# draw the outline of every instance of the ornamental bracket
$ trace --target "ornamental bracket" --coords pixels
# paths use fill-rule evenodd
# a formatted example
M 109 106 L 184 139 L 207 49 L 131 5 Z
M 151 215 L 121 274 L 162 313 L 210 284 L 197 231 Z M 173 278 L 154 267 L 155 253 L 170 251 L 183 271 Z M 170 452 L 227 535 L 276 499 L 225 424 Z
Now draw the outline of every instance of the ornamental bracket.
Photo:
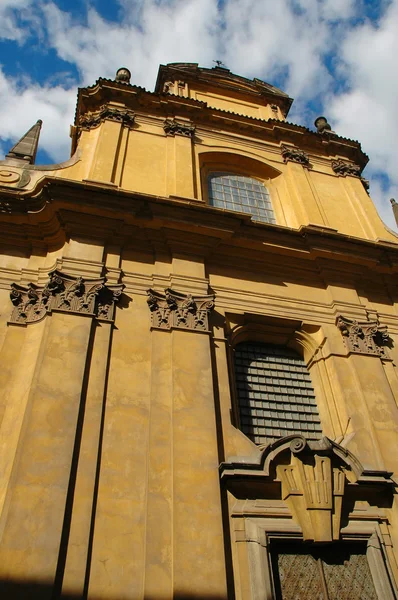
M 80 116 L 78 122 L 78 126 L 80 130 L 89 130 L 97 127 L 106 120 L 117 122 L 130 129 L 133 128 L 135 121 L 135 112 L 129 109 L 122 109 L 103 104 L 97 111 L 88 112 Z
M 362 170 L 360 166 L 354 163 L 348 162 L 347 162 L 340 159 L 332 161 L 332 168 L 335 173 L 340 176 L 347 176 L 347 175 L 356 177 L 361 178 L 361 172 Z
M 290 161 L 295 162 L 304 166 L 310 168 L 311 166 L 308 155 L 304 151 L 299 148 L 295 146 L 287 146 L 283 143 L 281 147 L 281 152 L 284 162 L 286 163 Z
M 180 136 L 193 138 L 195 133 L 195 127 L 192 123 L 188 122 L 182 122 L 177 120 L 173 118 L 174 119 L 169 118 L 165 120 L 163 127 L 165 132 L 167 136 L 171 136 L 180 135 Z

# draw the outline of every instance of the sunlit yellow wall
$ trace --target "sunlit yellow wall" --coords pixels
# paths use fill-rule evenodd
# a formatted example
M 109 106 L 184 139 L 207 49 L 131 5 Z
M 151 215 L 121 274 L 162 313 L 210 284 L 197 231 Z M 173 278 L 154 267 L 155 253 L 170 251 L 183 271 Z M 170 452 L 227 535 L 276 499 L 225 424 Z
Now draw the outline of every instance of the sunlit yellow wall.
M 344 442 L 366 469 L 397 471 L 398 389 L 398 314 L 394 266 L 387 261 L 380 263 L 376 240 L 387 240 L 394 251 L 397 238 L 385 228 L 359 178 L 336 176 L 329 156 L 309 149 L 310 167 L 282 160 L 281 140 L 261 139 L 240 130 L 197 122 L 194 136 L 164 133 L 165 111 L 135 110 L 134 127 L 110 120 L 81 133 L 72 163 L 50 170 L 30 169 L 30 180 L 20 195 L 40 194 L 40 186 L 51 180 L 46 205 L 35 211 L 3 217 L 4 232 L 12 225 L 16 243 L 0 241 L 0 588 L 3 580 L 44 583 L 49 599 L 55 584 L 59 592 L 95 600 L 228 599 L 225 556 L 232 547 L 237 598 L 246 600 L 257 597 L 250 586 L 250 566 L 242 544 L 228 538 L 228 515 L 222 516 L 218 464 L 230 457 L 253 457 L 259 450 L 233 423 L 234 391 L 231 385 L 231 349 L 238 336 L 282 344 L 278 330 L 267 325 L 266 319 L 296 322 L 301 338 L 287 341 L 302 354 L 311 372 L 324 435 Z M 54 268 L 74 277 L 95 278 L 106 276 L 109 282 L 125 284 L 123 299 L 116 308 L 115 321 L 98 323 L 86 315 L 56 312 L 26 326 L 7 324 L 12 308 L 9 294 L 11 283 L 44 285 Z M 269 188 L 277 225 L 253 225 L 219 209 L 194 211 L 208 206 L 207 174 L 221 169 L 258 178 Z M 152 330 L 146 292 L 150 287 L 162 292 L 168 288 L 195 295 L 216 294 L 211 332 Z M 335 323 L 337 313 L 357 320 L 377 319 L 387 327 L 392 341 L 389 360 L 349 354 Z M 212 107 L 263 119 L 276 118 L 271 107 L 213 89 L 175 88 L 174 93 L 206 101 Z M 392 573 L 397 573 L 398 523 L 395 508 L 387 507 L 387 532 Z M 68 194 L 57 194 L 57 186 L 72 181 Z M 356 247 L 353 240 L 335 233 L 373 242 Z M 7 168 L 22 172 L 24 167 L 10 164 Z M 71 463 L 77 468 L 71 482 Z M 189 119 L 175 114 L 186 126 Z M 118 204 L 126 196 L 123 211 Z M 6 190 L 19 190 L 13 183 Z

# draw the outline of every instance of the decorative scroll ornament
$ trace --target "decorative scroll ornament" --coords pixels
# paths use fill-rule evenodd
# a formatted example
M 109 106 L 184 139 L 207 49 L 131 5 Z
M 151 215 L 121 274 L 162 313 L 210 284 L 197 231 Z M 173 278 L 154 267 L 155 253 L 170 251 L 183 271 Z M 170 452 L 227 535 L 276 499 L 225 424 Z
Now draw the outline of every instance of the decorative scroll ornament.
M 310 163 L 308 155 L 304 151 L 299 148 L 294 146 L 290 146 L 282 145 L 281 147 L 281 151 L 285 164 L 289 161 L 298 163 L 304 166 L 310 167 Z
M 132 110 L 115 108 L 107 105 L 102 105 L 98 111 L 88 112 L 85 114 L 80 116 L 78 123 L 79 127 L 84 130 L 89 130 L 97 127 L 106 120 L 114 121 L 120 123 L 129 128 L 133 127 L 135 120 L 135 114 Z
M 361 167 L 353 163 L 349 163 L 339 159 L 332 162 L 332 169 L 337 175 L 344 176 L 351 175 L 349 176 L 361 177 Z
M 380 326 L 377 321 L 358 321 L 349 319 L 339 315 L 336 320 L 336 324 L 343 336 L 348 350 L 354 353 L 375 355 L 384 358 L 388 357 L 385 346 L 388 345 L 390 339 L 387 330 L 387 326 Z
M 7 169 L 3 169 L 1 170 L 0 171 L 0 184 L 14 184 L 18 182 L 21 178 L 20 174 L 12 170 Z
M 193 138 L 195 131 L 195 126 L 190 123 L 182 122 L 178 121 L 174 119 L 166 119 L 163 126 L 166 135 L 171 136 L 179 135 L 181 136 Z
M 67 275 L 59 271 L 55 271 L 49 274 L 50 279 L 44 288 L 31 283 L 26 286 L 22 286 L 18 284 L 12 283 L 10 297 L 14 306 L 9 323 L 24 325 L 41 320 L 50 312 L 68 312 L 76 314 L 84 314 L 95 317 L 99 320 L 111 321 L 113 318 L 114 306 L 121 296 L 124 286 L 123 284 L 105 286 L 105 278 L 89 279 Z
M 167 288 L 164 294 L 153 290 L 149 288 L 147 301 L 151 312 L 153 328 L 169 330 L 173 328 L 209 332 L 208 314 L 214 307 L 214 295 L 198 296 L 193 297 L 191 294 L 184 294 Z

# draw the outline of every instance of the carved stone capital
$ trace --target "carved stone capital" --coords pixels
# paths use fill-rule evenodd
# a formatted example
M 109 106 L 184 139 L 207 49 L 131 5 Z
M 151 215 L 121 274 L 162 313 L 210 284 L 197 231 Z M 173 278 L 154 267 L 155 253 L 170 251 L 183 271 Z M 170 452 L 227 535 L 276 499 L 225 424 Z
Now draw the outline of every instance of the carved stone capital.
M 78 126 L 83 130 L 89 130 L 97 127 L 106 120 L 114 121 L 120 123 L 129 128 L 133 127 L 135 120 L 135 114 L 132 110 L 126 109 L 121 109 L 106 105 L 102 105 L 98 111 L 88 112 L 79 117 Z
M 100 291 L 99 290 L 97 305 L 96 316 L 98 320 L 103 320 L 108 321 L 113 320 L 115 303 L 119 302 L 122 295 L 124 287 L 124 284 L 118 284 L 116 285 L 104 285 Z
M 343 336 L 347 349 L 351 352 L 361 354 L 366 354 L 379 356 L 383 358 L 388 358 L 386 347 L 390 340 L 386 326 L 382 326 L 376 321 L 358 321 L 349 319 L 339 315 L 336 320 L 336 324 Z
M 152 322 L 152 327 L 158 329 L 164 329 L 169 330 L 174 328 L 188 330 L 209 332 L 208 316 L 210 311 L 214 308 L 214 295 L 198 296 L 193 296 L 190 294 L 184 294 L 168 288 L 164 294 L 150 289 L 147 291 L 148 297 L 147 301 L 151 312 Z
M 195 127 L 192 123 L 180 122 L 175 119 L 166 119 L 163 126 L 166 135 L 171 136 L 179 135 L 181 136 L 193 138 L 195 131 Z
M 350 176 L 361 177 L 361 167 L 353 163 L 346 162 L 339 159 L 332 162 L 332 168 L 334 172 L 338 175 L 343 176 L 352 175 Z
M 31 282 L 28 286 L 23 286 L 13 283 L 11 287 L 10 297 L 11 301 L 14 306 L 9 322 L 23 324 L 29 322 L 33 322 L 41 320 L 46 315 L 48 300 L 48 296 L 43 294 L 43 288 L 40 288 Z
M 294 146 L 290 146 L 282 145 L 281 148 L 281 153 L 285 163 L 289 161 L 295 162 L 307 167 L 310 167 L 309 157 L 304 151 L 299 148 Z
M 89 315 L 101 320 L 113 320 L 114 305 L 118 300 L 124 288 L 123 284 L 106 286 L 105 278 L 93 279 L 85 279 L 81 277 L 74 277 L 55 270 L 49 274 L 49 280 L 43 288 L 31 283 L 27 286 L 23 286 L 13 283 L 11 287 L 10 298 L 14 307 L 9 322 L 11 324 L 20 324 L 24 325 L 41 320 L 48 314 L 54 311 Z

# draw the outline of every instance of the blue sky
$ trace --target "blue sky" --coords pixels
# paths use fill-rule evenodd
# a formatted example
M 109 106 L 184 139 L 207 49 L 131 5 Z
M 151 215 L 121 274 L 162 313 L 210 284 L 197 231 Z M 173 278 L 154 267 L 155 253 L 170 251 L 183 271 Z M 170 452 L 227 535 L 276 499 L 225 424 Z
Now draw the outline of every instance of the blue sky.
M 19 137 L 39 118 L 44 120 L 37 163 L 66 161 L 70 152 L 69 125 L 73 122 L 77 87 L 93 84 L 98 77 L 113 77 L 118 67 L 127 66 L 132 72 L 132 83 L 153 89 L 159 64 L 178 61 L 197 62 L 203 66 L 213 66 L 213 60 L 220 59 L 234 72 L 251 78 L 258 77 L 282 88 L 295 100 L 288 120 L 312 127 L 315 117 L 325 114 L 336 133 L 360 141 L 371 160 L 364 173 L 371 183 L 370 193 L 387 225 L 396 229 L 388 198 L 398 197 L 398 128 L 396 58 L 398 51 L 398 0 L 0 0 L 0 151 L 3 155 Z

